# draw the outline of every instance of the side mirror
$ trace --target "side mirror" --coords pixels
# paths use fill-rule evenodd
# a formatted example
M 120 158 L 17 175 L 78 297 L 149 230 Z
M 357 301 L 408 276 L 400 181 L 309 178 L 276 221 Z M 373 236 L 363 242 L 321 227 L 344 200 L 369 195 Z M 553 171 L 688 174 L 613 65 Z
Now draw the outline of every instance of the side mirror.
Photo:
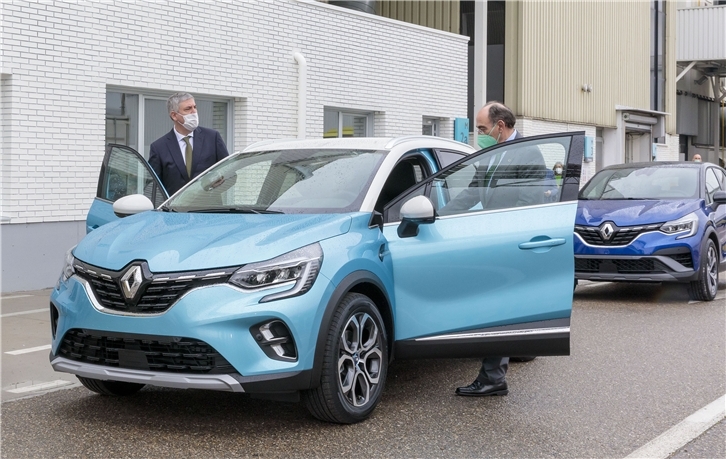
M 713 197 L 714 203 L 713 208 L 715 209 L 720 205 L 726 204 L 726 191 L 718 191 L 716 192 L 715 192 Z
M 154 209 L 153 204 L 149 198 L 141 194 L 134 194 L 132 195 L 125 196 L 113 202 L 113 209 L 114 213 L 117 217 L 121 218 Z
M 397 230 L 398 236 L 402 238 L 410 237 L 414 237 L 418 235 L 418 227 L 422 224 L 429 224 L 435 222 L 435 213 L 434 208 L 431 202 L 427 197 L 420 195 L 412 198 L 402 205 L 400 212 L 401 222 Z

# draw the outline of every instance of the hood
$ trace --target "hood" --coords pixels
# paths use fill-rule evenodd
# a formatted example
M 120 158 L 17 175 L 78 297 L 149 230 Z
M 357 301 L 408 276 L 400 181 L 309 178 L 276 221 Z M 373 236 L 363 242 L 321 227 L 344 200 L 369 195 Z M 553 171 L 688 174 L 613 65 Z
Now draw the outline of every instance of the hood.
M 576 224 L 580 225 L 597 226 L 606 221 L 612 221 L 618 226 L 629 226 L 660 223 L 680 218 L 700 208 L 700 201 L 693 199 L 685 200 L 579 200 L 576 220 Z
M 74 251 L 74 256 L 81 261 L 110 270 L 119 270 L 133 260 L 147 260 L 151 272 L 169 272 L 207 269 L 240 265 L 251 262 L 267 260 L 312 243 L 346 233 L 350 229 L 352 217 L 348 214 L 317 214 L 313 215 L 291 214 L 229 214 L 173 213 L 150 211 L 121 219 L 103 226 L 89 233 L 78 245 Z

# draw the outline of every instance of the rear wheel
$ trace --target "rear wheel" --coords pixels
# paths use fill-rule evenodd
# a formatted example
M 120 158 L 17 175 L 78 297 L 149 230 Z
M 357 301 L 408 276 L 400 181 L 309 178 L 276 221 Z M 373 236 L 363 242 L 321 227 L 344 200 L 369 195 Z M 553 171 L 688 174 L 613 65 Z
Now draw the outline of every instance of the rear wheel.
M 303 403 L 313 416 L 324 421 L 347 424 L 363 421 L 370 415 L 380 400 L 383 391 L 388 365 L 388 345 L 385 327 L 381 316 L 375 304 L 365 295 L 349 292 L 338 305 L 331 324 L 325 346 L 320 386 L 305 392 L 303 396 Z
M 715 245 L 712 240 L 708 239 L 706 245 L 706 249 L 701 255 L 701 259 L 699 267 L 699 275 L 697 280 L 691 282 L 688 286 L 688 291 L 691 299 L 703 301 L 712 301 L 717 294 L 719 273 L 718 269 L 719 261 L 719 257 Z
M 106 381 L 77 376 L 81 383 L 88 389 L 101 395 L 120 396 L 126 396 L 134 394 L 143 388 L 146 385 L 142 384 L 118 381 Z

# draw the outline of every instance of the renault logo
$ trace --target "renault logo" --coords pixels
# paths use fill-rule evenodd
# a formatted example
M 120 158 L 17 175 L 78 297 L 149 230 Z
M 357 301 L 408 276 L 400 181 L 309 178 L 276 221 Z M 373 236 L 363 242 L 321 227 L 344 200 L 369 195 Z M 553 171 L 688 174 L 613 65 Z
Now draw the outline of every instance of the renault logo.
M 120 281 L 121 286 L 125 299 L 133 299 L 142 283 L 143 278 L 141 265 L 134 265 L 123 275 Z
M 611 239 L 615 232 L 613 227 L 609 222 L 600 226 L 599 231 L 599 233 L 602 239 L 607 242 Z

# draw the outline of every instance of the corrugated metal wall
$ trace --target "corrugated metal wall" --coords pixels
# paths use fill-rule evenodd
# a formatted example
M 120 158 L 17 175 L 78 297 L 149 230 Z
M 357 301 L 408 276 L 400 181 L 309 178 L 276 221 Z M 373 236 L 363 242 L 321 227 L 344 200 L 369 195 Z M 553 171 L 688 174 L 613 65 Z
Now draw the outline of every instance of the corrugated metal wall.
M 726 55 L 726 6 L 718 6 L 703 8 L 683 9 L 678 11 L 678 24 L 679 30 L 685 31 L 678 42 L 677 59 L 681 61 L 723 59 Z
M 505 101 L 520 116 L 614 127 L 616 123 L 615 105 L 624 105 L 646 109 L 650 109 L 650 2 L 507 2 L 506 20 L 507 28 L 505 75 Z M 582 84 L 592 85 L 592 92 L 582 91 Z M 515 55 L 517 59 L 508 58 Z
M 377 11 L 379 15 L 390 18 L 458 34 L 460 33 L 460 6 L 459 1 L 438 0 L 418 1 L 384 0 L 377 1 Z

